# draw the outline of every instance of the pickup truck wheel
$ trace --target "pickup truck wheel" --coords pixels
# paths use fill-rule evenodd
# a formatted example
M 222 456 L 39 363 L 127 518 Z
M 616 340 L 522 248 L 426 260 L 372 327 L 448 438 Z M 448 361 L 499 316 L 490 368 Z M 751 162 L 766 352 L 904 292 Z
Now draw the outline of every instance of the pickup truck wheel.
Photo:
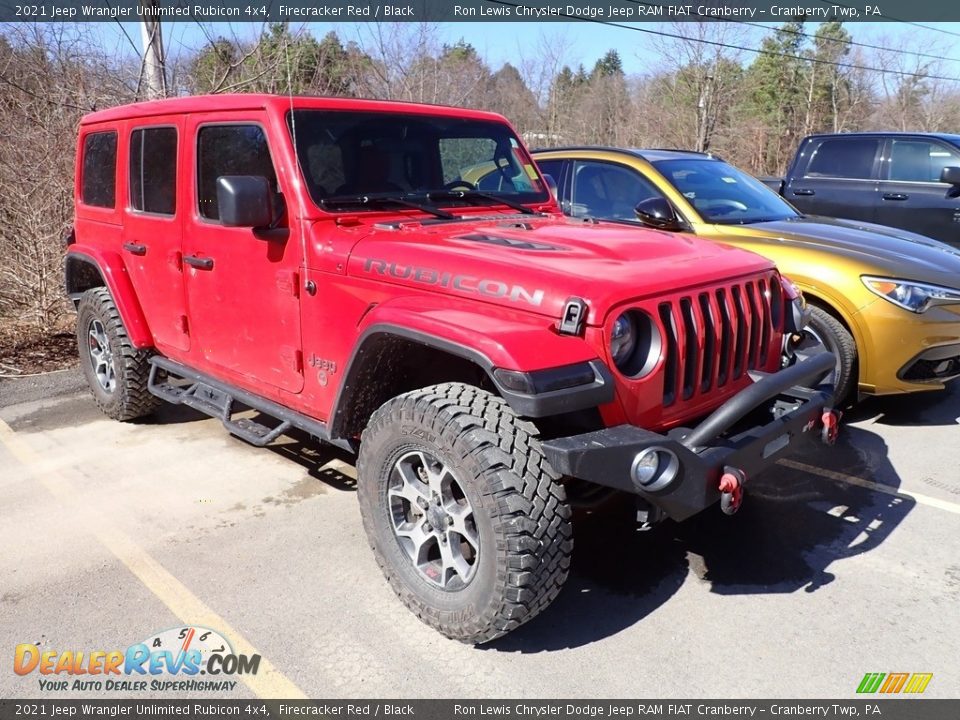
M 568 575 L 573 542 L 569 507 L 558 475 L 546 464 L 533 425 L 518 418 L 501 398 L 468 385 L 449 383 L 406 393 L 387 402 L 374 413 L 362 436 L 358 465 L 358 494 L 365 530 L 378 563 L 397 595 L 422 621 L 452 639 L 477 644 L 497 638 L 536 616 L 555 599 Z
M 100 287 L 85 291 L 78 304 L 77 337 L 81 367 L 98 407 L 112 419 L 127 421 L 149 414 L 157 407 L 160 401 L 147 390 L 150 366 L 148 362 L 149 354 L 132 346 L 114 302 L 106 288 Z
M 855 341 L 844 325 L 827 311 L 815 305 L 811 305 L 811 315 L 809 324 L 806 329 L 807 339 L 798 350 L 799 355 L 813 354 L 821 347 L 833 353 L 838 359 L 835 382 L 834 404 L 840 408 L 847 400 L 857 376 L 857 351 Z

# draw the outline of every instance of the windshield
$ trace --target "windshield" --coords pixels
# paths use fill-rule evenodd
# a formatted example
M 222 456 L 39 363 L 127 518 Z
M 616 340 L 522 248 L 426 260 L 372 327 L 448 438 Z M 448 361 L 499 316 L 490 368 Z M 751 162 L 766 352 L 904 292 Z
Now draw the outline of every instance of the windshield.
M 663 176 L 681 193 L 686 197 L 706 222 L 721 224 L 742 224 L 791 218 L 800 216 L 797 212 L 777 194 L 754 178 L 721 161 L 706 159 L 661 160 L 653 163 Z
M 408 200 L 420 199 L 439 205 L 475 204 L 482 198 L 488 206 L 498 198 L 509 204 L 546 202 L 549 197 L 543 181 L 517 138 L 507 124 L 454 117 L 389 113 L 313 110 L 295 110 L 287 115 L 299 161 L 310 195 L 317 204 L 326 207 L 372 209 L 387 207 L 385 203 L 369 203 L 370 199 L 401 198 Z

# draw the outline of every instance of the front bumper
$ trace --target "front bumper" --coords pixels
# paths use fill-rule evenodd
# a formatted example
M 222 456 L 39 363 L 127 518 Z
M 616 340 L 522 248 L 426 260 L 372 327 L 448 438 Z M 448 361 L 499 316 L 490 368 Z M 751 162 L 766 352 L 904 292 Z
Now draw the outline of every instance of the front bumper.
M 818 438 L 829 435 L 836 417 L 829 406 L 834 387 L 825 384 L 814 388 L 804 386 L 832 370 L 835 362 L 833 354 L 823 353 L 774 374 L 759 374 L 754 384 L 740 392 L 694 428 L 674 428 L 664 435 L 630 425 L 622 425 L 592 432 L 544 441 L 543 448 L 550 465 L 561 474 L 639 495 L 678 522 L 721 500 L 721 478 L 732 474 L 745 481 L 787 453 L 794 451 L 811 436 Z M 654 452 L 663 458 L 652 478 L 638 478 L 637 465 L 640 459 Z M 772 421 L 743 428 L 744 419 L 766 409 L 772 413 Z
M 909 313 L 880 298 L 862 309 L 856 317 L 858 350 L 860 354 L 860 389 L 861 393 L 881 395 L 941 389 L 960 374 L 960 362 L 942 364 L 944 360 L 960 359 L 960 308 L 953 306 L 934 307 L 922 314 Z
M 901 380 L 914 383 L 934 383 L 938 388 L 940 384 L 960 377 L 960 344 L 953 344 L 934 347 L 918 354 L 902 367 L 896 376 Z

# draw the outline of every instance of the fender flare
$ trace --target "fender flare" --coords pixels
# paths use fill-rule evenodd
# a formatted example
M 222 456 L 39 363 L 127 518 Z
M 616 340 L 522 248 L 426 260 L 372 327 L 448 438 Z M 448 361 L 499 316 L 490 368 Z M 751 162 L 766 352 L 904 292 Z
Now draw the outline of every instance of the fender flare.
M 518 415 L 526 417 L 544 417 L 596 407 L 613 401 L 615 393 L 613 376 L 603 362 L 582 338 L 557 335 L 546 330 L 542 323 L 530 325 L 529 333 L 535 333 L 539 343 L 537 353 L 542 360 L 532 369 L 512 354 L 501 344 L 475 327 L 460 323 L 455 326 L 437 320 L 413 309 L 383 306 L 368 313 L 355 343 L 332 407 L 331 436 L 338 437 L 343 433 L 356 381 L 367 353 L 375 349 L 382 338 L 393 337 L 416 343 L 468 360 L 484 371 L 504 399 Z M 565 345 L 565 353 L 551 353 L 550 342 Z M 564 358 L 560 363 L 544 364 L 542 358 Z M 489 321 L 489 317 L 477 315 L 478 319 Z
M 67 253 L 64 271 L 67 292 L 73 297 L 76 293 L 71 285 L 71 272 L 73 264 L 78 262 L 91 266 L 98 272 L 116 305 L 131 343 L 138 349 L 153 347 L 153 337 L 132 283 L 122 259 L 118 253 L 110 251 L 104 251 L 89 247 L 71 246 Z

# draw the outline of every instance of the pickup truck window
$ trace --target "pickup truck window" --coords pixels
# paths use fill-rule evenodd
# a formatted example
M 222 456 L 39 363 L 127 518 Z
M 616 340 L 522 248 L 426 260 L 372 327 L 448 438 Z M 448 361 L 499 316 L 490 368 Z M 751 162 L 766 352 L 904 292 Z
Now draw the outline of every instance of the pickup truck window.
M 786 219 L 800 216 L 797 212 L 778 195 L 754 178 L 721 161 L 706 159 L 665 160 L 653 163 L 657 170 L 681 193 L 686 197 L 705 221 L 718 224 L 744 224 Z
M 808 178 L 823 177 L 853 179 L 872 179 L 874 160 L 882 139 L 878 137 L 839 137 L 823 139 L 816 147 L 812 142 L 812 153 L 805 174 Z
M 939 182 L 941 171 L 944 167 L 960 165 L 960 153 L 939 143 L 916 139 L 902 139 L 896 138 L 891 141 L 891 148 L 888 180 L 912 182 Z
M 525 150 L 507 125 L 502 123 L 451 117 L 315 110 L 296 110 L 288 115 L 288 123 L 308 190 L 315 203 L 323 207 L 325 199 L 382 194 L 397 197 L 435 195 L 446 190 L 479 190 L 520 203 L 545 202 L 548 198 L 546 188 Z M 448 193 L 442 204 L 472 202 L 471 198 L 460 198 Z

